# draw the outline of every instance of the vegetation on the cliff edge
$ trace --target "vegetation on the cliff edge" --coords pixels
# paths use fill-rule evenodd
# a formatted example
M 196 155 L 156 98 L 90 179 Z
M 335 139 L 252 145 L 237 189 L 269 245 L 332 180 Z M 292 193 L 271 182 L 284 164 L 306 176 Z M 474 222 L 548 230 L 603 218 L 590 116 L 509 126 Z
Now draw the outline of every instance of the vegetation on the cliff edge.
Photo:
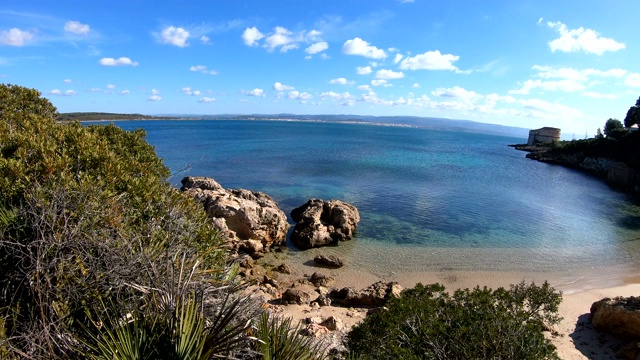
M 298 329 L 289 322 L 267 318 L 254 303 L 237 294 L 236 268 L 228 263 L 223 241 L 200 205 L 171 187 L 165 179 L 170 173 L 145 139 L 144 131 L 125 132 L 114 125 L 82 126 L 77 122 L 59 123 L 57 109 L 36 90 L 0 83 L 0 359 L 140 359 L 205 359 L 223 357 L 290 359 L 325 359 L 325 349 L 297 333 Z M 553 348 L 541 335 L 545 325 L 554 324 L 560 296 L 546 284 L 541 287 L 520 285 L 509 290 L 465 289 L 448 296 L 440 285 L 418 286 L 390 303 L 389 310 L 369 318 L 349 335 L 349 347 L 364 359 L 398 354 L 416 358 L 436 358 L 423 347 L 425 334 L 438 341 L 438 350 L 456 351 L 462 343 L 465 349 L 501 349 L 477 353 L 448 352 L 461 358 L 494 356 L 518 359 L 524 349 L 532 354 L 553 355 Z

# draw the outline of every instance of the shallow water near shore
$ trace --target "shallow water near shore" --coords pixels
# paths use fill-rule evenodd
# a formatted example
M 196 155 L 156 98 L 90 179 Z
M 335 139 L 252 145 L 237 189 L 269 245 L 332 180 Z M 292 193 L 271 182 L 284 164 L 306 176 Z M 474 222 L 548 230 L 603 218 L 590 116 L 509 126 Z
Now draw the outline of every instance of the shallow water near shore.
M 147 132 L 147 139 L 175 175 L 170 182 L 176 186 L 187 175 L 213 177 L 226 188 L 244 188 L 265 192 L 274 198 L 287 213 L 310 198 L 338 198 L 356 205 L 362 217 L 356 239 L 324 250 L 346 258 L 354 269 L 380 277 L 390 278 L 423 272 L 478 272 L 569 273 L 581 269 L 590 269 L 604 277 L 616 278 L 619 271 L 636 273 L 640 267 L 640 206 L 627 195 L 612 190 L 600 180 L 573 170 L 525 159 L 524 153 L 507 146 L 526 140 L 491 135 L 412 128 L 349 124 L 272 121 L 181 121 L 124 121 L 115 123 L 125 129 L 144 128 Z M 291 258 L 304 263 L 313 252 L 300 252 L 290 248 Z

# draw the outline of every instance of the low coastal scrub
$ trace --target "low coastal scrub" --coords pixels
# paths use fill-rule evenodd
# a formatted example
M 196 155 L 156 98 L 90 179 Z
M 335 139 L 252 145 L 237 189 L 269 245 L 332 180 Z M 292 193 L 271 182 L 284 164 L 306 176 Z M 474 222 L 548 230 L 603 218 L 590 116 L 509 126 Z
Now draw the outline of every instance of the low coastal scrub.
M 562 296 L 545 282 L 542 286 L 527 285 L 523 282 L 507 290 L 503 288 L 495 290 L 480 288 L 457 290 L 450 296 L 440 284 L 425 285 L 419 284 L 414 288 L 403 291 L 400 297 L 390 300 L 386 310 L 369 316 L 349 332 L 346 344 L 356 359 L 551 359 L 557 359 L 556 349 L 544 335 L 545 331 L 561 320 L 557 313 Z

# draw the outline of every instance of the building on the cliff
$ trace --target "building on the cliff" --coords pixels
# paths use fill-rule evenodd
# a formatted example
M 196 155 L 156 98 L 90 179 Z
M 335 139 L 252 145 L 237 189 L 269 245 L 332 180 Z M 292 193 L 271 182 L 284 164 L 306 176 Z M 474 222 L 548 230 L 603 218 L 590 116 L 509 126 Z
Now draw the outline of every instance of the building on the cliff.
M 527 145 L 535 145 L 538 143 L 549 143 L 555 141 L 559 141 L 561 136 L 561 129 L 557 128 L 547 127 L 542 128 L 529 131 L 529 135 Z

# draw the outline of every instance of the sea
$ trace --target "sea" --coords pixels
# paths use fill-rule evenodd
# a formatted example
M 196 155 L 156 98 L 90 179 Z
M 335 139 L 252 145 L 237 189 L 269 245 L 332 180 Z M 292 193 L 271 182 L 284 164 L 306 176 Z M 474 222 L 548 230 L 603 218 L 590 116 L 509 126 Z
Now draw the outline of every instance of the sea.
M 288 121 L 210 120 L 163 120 L 159 121 L 118 121 L 116 125 L 127 130 L 141 128 L 147 131 L 147 139 L 172 172 L 169 182 L 178 188 L 184 176 L 205 176 L 213 178 L 226 188 L 243 188 L 264 192 L 273 197 L 287 214 L 311 198 L 339 199 L 357 206 L 362 217 L 355 238 L 327 250 L 343 257 L 360 270 L 385 277 L 408 272 L 433 271 L 482 271 L 569 272 L 587 269 L 595 273 L 613 268 L 626 273 L 637 273 L 640 264 L 640 204 L 628 195 L 612 189 L 601 180 L 582 172 L 525 158 L 525 154 L 507 145 L 525 143 L 527 139 L 475 133 L 376 124 Z M 287 244 L 292 256 L 303 256 L 293 245 Z

